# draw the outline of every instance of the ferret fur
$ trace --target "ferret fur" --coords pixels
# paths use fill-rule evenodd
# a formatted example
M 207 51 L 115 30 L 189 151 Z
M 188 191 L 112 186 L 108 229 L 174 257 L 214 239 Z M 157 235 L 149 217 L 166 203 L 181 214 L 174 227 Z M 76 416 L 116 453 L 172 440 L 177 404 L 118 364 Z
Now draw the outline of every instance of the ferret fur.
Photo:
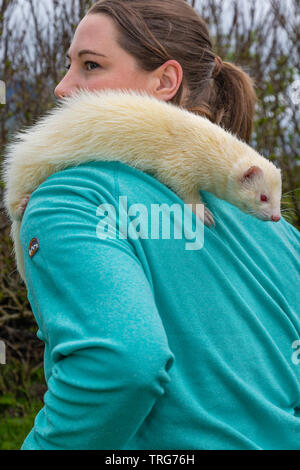
M 207 119 L 194 114 L 175 105 L 157 99 L 142 92 L 123 90 L 111 90 L 99 91 L 79 90 L 70 97 L 64 98 L 50 111 L 30 128 L 18 132 L 6 148 L 3 169 L 3 176 L 5 184 L 4 204 L 7 212 L 12 221 L 12 237 L 14 241 L 17 263 L 20 257 L 19 230 L 22 217 L 21 204 L 26 195 L 31 193 L 49 176 L 68 167 L 91 161 L 119 161 L 149 173 L 169 187 L 188 204 L 201 204 L 199 189 L 208 191 L 249 213 L 264 220 L 270 220 L 271 214 L 280 214 L 281 182 L 281 172 L 269 161 L 244 142 Z M 263 209 L 257 207 L 259 194 L 262 190 L 270 199 Z M 243 178 L 250 168 L 260 169 L 250 178 Z M 206 214 L 211 221 L 209 210 Z

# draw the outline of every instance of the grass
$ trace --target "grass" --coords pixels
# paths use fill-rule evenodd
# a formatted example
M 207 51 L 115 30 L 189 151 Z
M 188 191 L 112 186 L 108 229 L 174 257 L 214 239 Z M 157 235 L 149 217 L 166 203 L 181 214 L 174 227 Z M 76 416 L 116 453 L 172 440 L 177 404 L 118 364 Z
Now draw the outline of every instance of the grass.
M 38 412 L 43 406 L 43 398 L 46 388 L 42 365 L 32 365 L 22 362 L 15 358 L 11 358 L 5 365 L 0 365 L 0 450 L 19 450 L 28 434 L 33 426 L 35 418 Z
M 10 416 L 10 412 L 3 412 L 0 414 L 1 418 L 0 425 L 0 450 L 19 450 L 21 447 L 26 437 L 32 428 L 34 423 L 35 416 L 42 407 L 44 402 L 35 400 L 30 403 L 30 406 L 26 406 L 26 410 L 22 417 Z M 4 396 L 0 398 L 0 408 L 1 406 L 1 400 L 8 398 Z

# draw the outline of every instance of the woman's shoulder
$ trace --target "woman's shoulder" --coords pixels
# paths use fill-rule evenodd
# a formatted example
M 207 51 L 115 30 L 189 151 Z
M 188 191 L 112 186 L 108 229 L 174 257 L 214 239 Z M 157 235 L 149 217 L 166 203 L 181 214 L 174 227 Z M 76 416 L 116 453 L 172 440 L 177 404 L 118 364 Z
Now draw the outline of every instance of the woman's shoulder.
M 75 166 L 71 166 L 53 174 L 44 181 L 32 194 L 24 215 L 23 224 L 30 213 L 42 217 L 41 209 L 50 209 L 58 205 L 70 203 L 70 207 L 81 204 L 92 209 L 104 203 L 111 203 L 118 207 L 121 197 L 126 197 L 128 205 L 143 204 L 146 210 L 151 211 L 152 205 L 172 205 L 177 203 L 183 210 L 184 202 L 169 188 L 151 175 L 140 170 L 118 161 L 105 162 L 95 161 L 91 161 Z M 205 237 L 207 241 L 237 244 L 251 250 L 251 247 L 257 247 L 267 251 L 292 247 L 300 243 L 300 234 L 298 230 L 282 218 L 280 222 L 263 222 L 241 211 L 225 201 L 219 199 L 211 193 L 201 191 L 202 200 L 213 213 L 217 227 L 205 230 Z

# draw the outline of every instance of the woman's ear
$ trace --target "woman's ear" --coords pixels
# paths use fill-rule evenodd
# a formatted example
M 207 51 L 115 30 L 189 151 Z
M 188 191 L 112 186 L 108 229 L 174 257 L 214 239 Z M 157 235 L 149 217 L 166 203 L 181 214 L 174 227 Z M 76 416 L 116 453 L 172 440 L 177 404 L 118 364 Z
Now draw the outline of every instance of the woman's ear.
M 156 84 L 153 90 L 153 95 L 159 99 L 166 101 L 170 101 L 176 94 L 182 82 L 183 77 L 183 73 L 181 65 L 177 61 L 173 59 L 166 62 L 155 71 L 155 76 Z

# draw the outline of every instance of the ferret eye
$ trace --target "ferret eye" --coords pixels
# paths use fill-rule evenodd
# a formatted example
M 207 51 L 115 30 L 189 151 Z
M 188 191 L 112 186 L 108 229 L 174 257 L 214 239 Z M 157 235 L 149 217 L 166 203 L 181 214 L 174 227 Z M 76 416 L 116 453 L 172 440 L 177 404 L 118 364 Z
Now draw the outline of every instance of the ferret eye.
M 261 194 L 260 198 L 261 202 L 267 202 L 268 201 L 268 197 L 266 195 L 262 194 Z

